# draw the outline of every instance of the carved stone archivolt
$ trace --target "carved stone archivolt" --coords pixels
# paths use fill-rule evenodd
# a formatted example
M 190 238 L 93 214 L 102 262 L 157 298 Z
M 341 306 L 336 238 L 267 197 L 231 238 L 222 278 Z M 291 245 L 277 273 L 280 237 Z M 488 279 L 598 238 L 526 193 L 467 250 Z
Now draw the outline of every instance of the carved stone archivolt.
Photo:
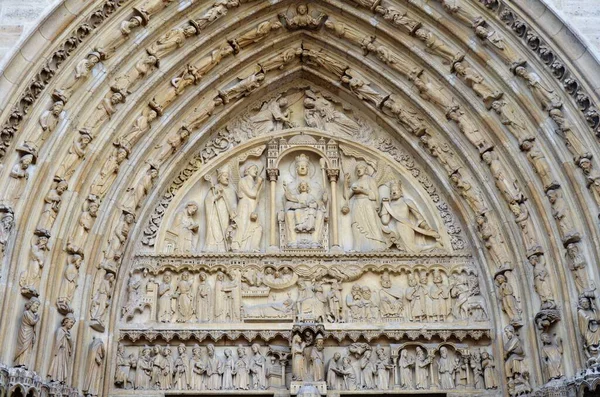
M 590 131 L 597 132 L 600 121 L 588 55 L 570 59 L 564 56 L 578 51 L 574 41 L 565 49 L 561 25 L 544 32 L 524 7 L 496 1 L 442 0 L 428 3 L 369 0 L 335 2 L 271 3 L 231 0 L 200 2 L 96 0 L 85 4 L 66 3 L 40 26 L 7 66 L 0 86 L 5 98 L 0 131 L 0 291 L 3 321 L 0 332 L 0 395 L 17 389 L 24 395 L 151 395 L 206 393 L 299 395 L 316 394 L 446 393 L 450 395 L 572 395 L 575 387 L 594 387 L 600 377 L 596 268 L 600 180 L 596 162 L 600 152 Z M 57 13 L 80 16 L 70 23 Z

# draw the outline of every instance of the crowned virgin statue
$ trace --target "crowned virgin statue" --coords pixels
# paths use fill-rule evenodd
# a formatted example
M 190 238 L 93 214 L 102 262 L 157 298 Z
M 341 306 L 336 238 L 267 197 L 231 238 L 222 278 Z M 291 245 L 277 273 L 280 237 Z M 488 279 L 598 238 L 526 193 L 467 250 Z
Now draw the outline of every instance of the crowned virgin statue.
M 310 177 L 312 165 L 307 155 L 301 154 L 295 158 L 295 180 L 291 183 L 284 182 L 284 197 L 285 227 L 287 239 L 287 248 L 310 248 L 314 249 L 323 247 L 322 238 L 324 223 L 327 211 L 327 194 L 320 184 Z

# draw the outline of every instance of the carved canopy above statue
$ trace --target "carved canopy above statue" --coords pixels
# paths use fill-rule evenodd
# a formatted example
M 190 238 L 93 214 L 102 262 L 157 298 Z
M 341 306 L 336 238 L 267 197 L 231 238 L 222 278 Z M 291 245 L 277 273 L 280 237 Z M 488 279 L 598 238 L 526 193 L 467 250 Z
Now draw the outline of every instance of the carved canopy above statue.
M 1 254 L 0 393 L 108 396 L 226 393 L 288 395 L 438 392 L 453 395 L 572 395 L 581 384 L 593 387 L 597 375 L 600 333 L 596 299 L 600 193 L 597 93 L 598 63 L 537 0 L 528 7 L 497 0 L 412 1 L 396 0 L 243 1 L 97 0 L 61 3 L 14 55 L 0 78 L 4 101 L 0 118 L 0 242 Z

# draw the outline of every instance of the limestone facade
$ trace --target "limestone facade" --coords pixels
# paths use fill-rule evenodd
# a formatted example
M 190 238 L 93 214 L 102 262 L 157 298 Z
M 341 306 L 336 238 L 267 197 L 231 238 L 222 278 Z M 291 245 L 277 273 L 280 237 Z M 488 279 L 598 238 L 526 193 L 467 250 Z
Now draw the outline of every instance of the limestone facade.
M 104 396 L 200 394 L 330 395 L 437 393 L 453 396 L 580 395 L 600 380 L 600 318 L 597 301 L 600 197 L 598 88 L 600 68 L 590 51 L 538 1 L 526 9 L 498 0 L 426 1 L 370 0 L 180 2 L 173 0 L 62 2 L 9 60 L 0 81 L 5 100 L 0 117 L 0 260 L 0 347 L 0 393 L 9 395 Z

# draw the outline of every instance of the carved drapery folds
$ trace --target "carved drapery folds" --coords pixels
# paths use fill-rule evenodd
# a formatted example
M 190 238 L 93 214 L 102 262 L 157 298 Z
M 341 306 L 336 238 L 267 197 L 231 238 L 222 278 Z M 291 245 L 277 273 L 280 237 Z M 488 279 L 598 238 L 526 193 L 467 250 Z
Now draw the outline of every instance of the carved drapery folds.
M 247 1 L 219 0 L 206 4 L 150 0 L 97 2 L 43 61 L 33 60 L 21 92 L 9 96 L 1 131 L 0 158 L 3 162 L 0 219 L 1 270 L 21 301 L 6 311 L 10 330 L 0 334 L 19 379 L 61 393 L 96 395 L 159 391 L 299 392 L 304 387 L 320 391 L 376 393 L 396 389 L 519 395 L 575 372 L 572 364 L 598 366 L 598 346 L 594 258 L 595 224 L 584 209 L 600 206 L 597 149 L 588 130 L 597 131 L 600 121 L 589 85 L 508 3 L 443 0 L 426 5 L 364 0 L 331 3 L 247 5 Z M 115 378 L 106 391 L 103 373 Z M 45 371 L 43 382 L 31 370 Z M 504 340 L 491 337 L 503 328 Z

